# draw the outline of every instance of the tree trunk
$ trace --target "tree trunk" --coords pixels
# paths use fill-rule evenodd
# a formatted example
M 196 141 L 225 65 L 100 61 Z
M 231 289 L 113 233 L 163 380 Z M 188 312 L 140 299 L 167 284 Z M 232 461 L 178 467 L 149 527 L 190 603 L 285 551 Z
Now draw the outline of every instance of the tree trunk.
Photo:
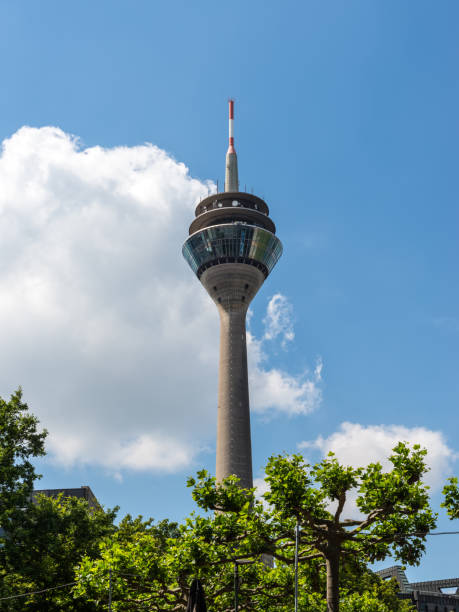
M 327 583 L 327 612 L 339 612 L 339 552 L 337 551 L 327 556 L 326 561 Z

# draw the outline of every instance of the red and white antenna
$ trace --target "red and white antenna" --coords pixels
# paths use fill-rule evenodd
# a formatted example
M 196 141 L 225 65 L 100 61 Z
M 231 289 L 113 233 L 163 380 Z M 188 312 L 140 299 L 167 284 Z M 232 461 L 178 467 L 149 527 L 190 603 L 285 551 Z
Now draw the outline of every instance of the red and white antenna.
M 237 156 L 234 147 L 234 100 L 230 99 L 229 102 L 229 145 L 226 157 L 225 188 L 225 192 L 238 192 L 239 190 Z
M 230 99 L 229 102 L 229 152 L 234 153 L 235 153 L 234 146 L 234 100 Z

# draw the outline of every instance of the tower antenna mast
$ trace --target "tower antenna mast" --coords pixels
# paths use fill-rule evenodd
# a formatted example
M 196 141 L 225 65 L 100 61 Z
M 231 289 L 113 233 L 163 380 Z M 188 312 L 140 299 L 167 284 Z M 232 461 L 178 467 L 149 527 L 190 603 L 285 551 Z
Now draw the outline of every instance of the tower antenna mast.
M 234 100 L 230 98 L 229 103 L 229 144 L 226 156 L 225 188 L 225 192 L 239 192 L 238 168 L 237 155 L 234 146 Z

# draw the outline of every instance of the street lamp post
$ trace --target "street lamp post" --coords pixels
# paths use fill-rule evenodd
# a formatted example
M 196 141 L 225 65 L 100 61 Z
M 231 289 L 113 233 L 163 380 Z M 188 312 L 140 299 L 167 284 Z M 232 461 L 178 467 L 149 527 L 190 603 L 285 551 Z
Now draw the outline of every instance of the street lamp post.
M 295 561 L 294 565 L 295 571 L 295 604 L 294 608 L 295 612 L 298 612 L 298 567 L 299 545 L 299 522 L 297 521 L 295 528 Z

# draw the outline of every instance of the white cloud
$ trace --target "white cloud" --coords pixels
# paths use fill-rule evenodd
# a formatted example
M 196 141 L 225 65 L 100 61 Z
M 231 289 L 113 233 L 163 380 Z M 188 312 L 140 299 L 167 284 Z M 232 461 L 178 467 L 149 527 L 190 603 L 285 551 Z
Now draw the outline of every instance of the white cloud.
M 265 509 L 268 510 L 270 506 L 267 501 L 263 497 L 263 495 L 268 492 L 270 488 L 264 477 L 260 477 L 254 478 L 253 485 L 256 489 L 255 494 L 256 499 L 262 502 Z
M 318 360 L 312 373 L 307 371 L 298 377 L 276 368 L 265 368 L 266 356 L 264 341 L 256 339 L 249 331 L 247 337 L 251 402 L 251 407 L 255 412 L 267 414 L 282 413 L 292 416 L 309 414 L 320 405 L 322 398 L 321 380 L 322 360 Z
M 451 467 L 457 456 L 452 449 L 448 446 L 442 433 L 421 427 L 410 428 L 399 425 L 373 425 L 365 426 L 355 423 L 345 422 L 341 424 L 340 429 L 326 438 L 319 436 L 315 441 L 299 443 L 299 447 L 305 450 L 318 449 L 324 456 L 332 450 L 341 462 L 347 465 L 358 466 L 364 466 L 371 462 L 380 462 L 387 470 L 391 465 L 387 459 L 395 445 L 400 441 L 407 441 L 410 445 L 419 444 L 428 450 L 427 463 L 430 469 L 426 476 L 425 480 L 434 490 L 444 485 L 445 478 L 449 475 Z
M 98 445 L 99 430 L 92 435 L 89 431 L 89 437 L 92 444 L 88 444 L 88 440 L 71 434 L 61 433 L 58 437 L 51 433 L 50 438 L 51 445 L 57 461 L 65 466 L 70 466 L 82 460 L 83 456 L 85 462 L 102 465 L 110 469 L 117 467 L 117 472 L 113 475 L 121 481 L 122 477 L 120 470 L 127 469 L 139 471 L 150 471 L 173 472 L 188 467 L 193 460 L 195 451 L 200 451 L 199 447 L 193 452 L 190 444 L 184 444 L 182 440 L 162 434 L 140 434 L 132 440 L 127 440 L 119 436 L 111 440 L 104 440 L 104 448 L 102 454 Z
M 425 478 L 425 483 L 430 486 L 433 491 L 437 491 L 443 487 L 447 477 L 451 475 L 451 471 L 453 464 L 459 457 L 447 444 L 442 433 L 421 427 L 410 428 L 398 425 L 365 426 L 355 423 L 344 422 L 337 431 L 325 438 L 320 436 L 313 441 L 303 441 L 297 445 L 304 453 L 308 462 L 314 462 L 310 456 L 314 451 L 319 451 L 324 458 L 330 451 L 334 452 L 338 459 L 342 464 L 356 467 L 365 466 L 372 462 L 380 462 L 385 470 L 392 469 L 392 465 L 388 460 L 389 455 L 396 444 L 401 441 L 412 444 L 419 444 L 428 450 L 426 461 L 430 469 Z M 343 511 L 342 518 L 356 520 L 364 516 L 357 507 L 356 502 L 358 495 L 357 488 L 348 492 L 346 504 Z M 270 489 L 263 477 L 254 479 L 254 485 L 257 489 L 256 494 L 257 498 L 262 499 L 262 495 Z M 328 510 L 333 513 L 337 507 L 337 501 L 328 503 Z
M 263 495 L 269 491 L 269 487 L 264 477 L 259 477 L 254 479 L 254 486 L 256 489 L 256 497 L 261 499 L 262 495 Z
M 153 145 L 105 149 L 100 147 L 82 148 L 77 139 L 52 126 L 39 129 L 24 127 L 5 142 L 0 162 L 0 333 L 0 395 L 6 396 L 21 383 L 31 409 L 51 432 L 48 447 L 55 461 L 68 466 L 78 461 L 105 466 L 117 473 L 124 469 L 172 470 L 184 468 L 201 450 L 206 440 L 215 436 L 218 347 L 218 315 L 215 307 L 181 257 L 181 246 L 193 215 L 194 204 L 212 185 L 191 178 L 187 168 Z M 255 409 L 306 413 L 317 397 L 317 374 L 309 381 L 269 368 L 260 342 L 252 338 L 251 361 L 254 366 L 251 393 Z M 288 334 L 288 327 L 278 334 Z
M 281 337 L 281 345 L 285 348 L 288 342 L 293 340 L 295 336 L 293 327 L 292 314 L 293 311 L 292 306 L 286 297 L 277 292 L 270 300 L 268 304 L 266 317 L 264 319 L 265 330 L 264 339 L 271 340 Z

